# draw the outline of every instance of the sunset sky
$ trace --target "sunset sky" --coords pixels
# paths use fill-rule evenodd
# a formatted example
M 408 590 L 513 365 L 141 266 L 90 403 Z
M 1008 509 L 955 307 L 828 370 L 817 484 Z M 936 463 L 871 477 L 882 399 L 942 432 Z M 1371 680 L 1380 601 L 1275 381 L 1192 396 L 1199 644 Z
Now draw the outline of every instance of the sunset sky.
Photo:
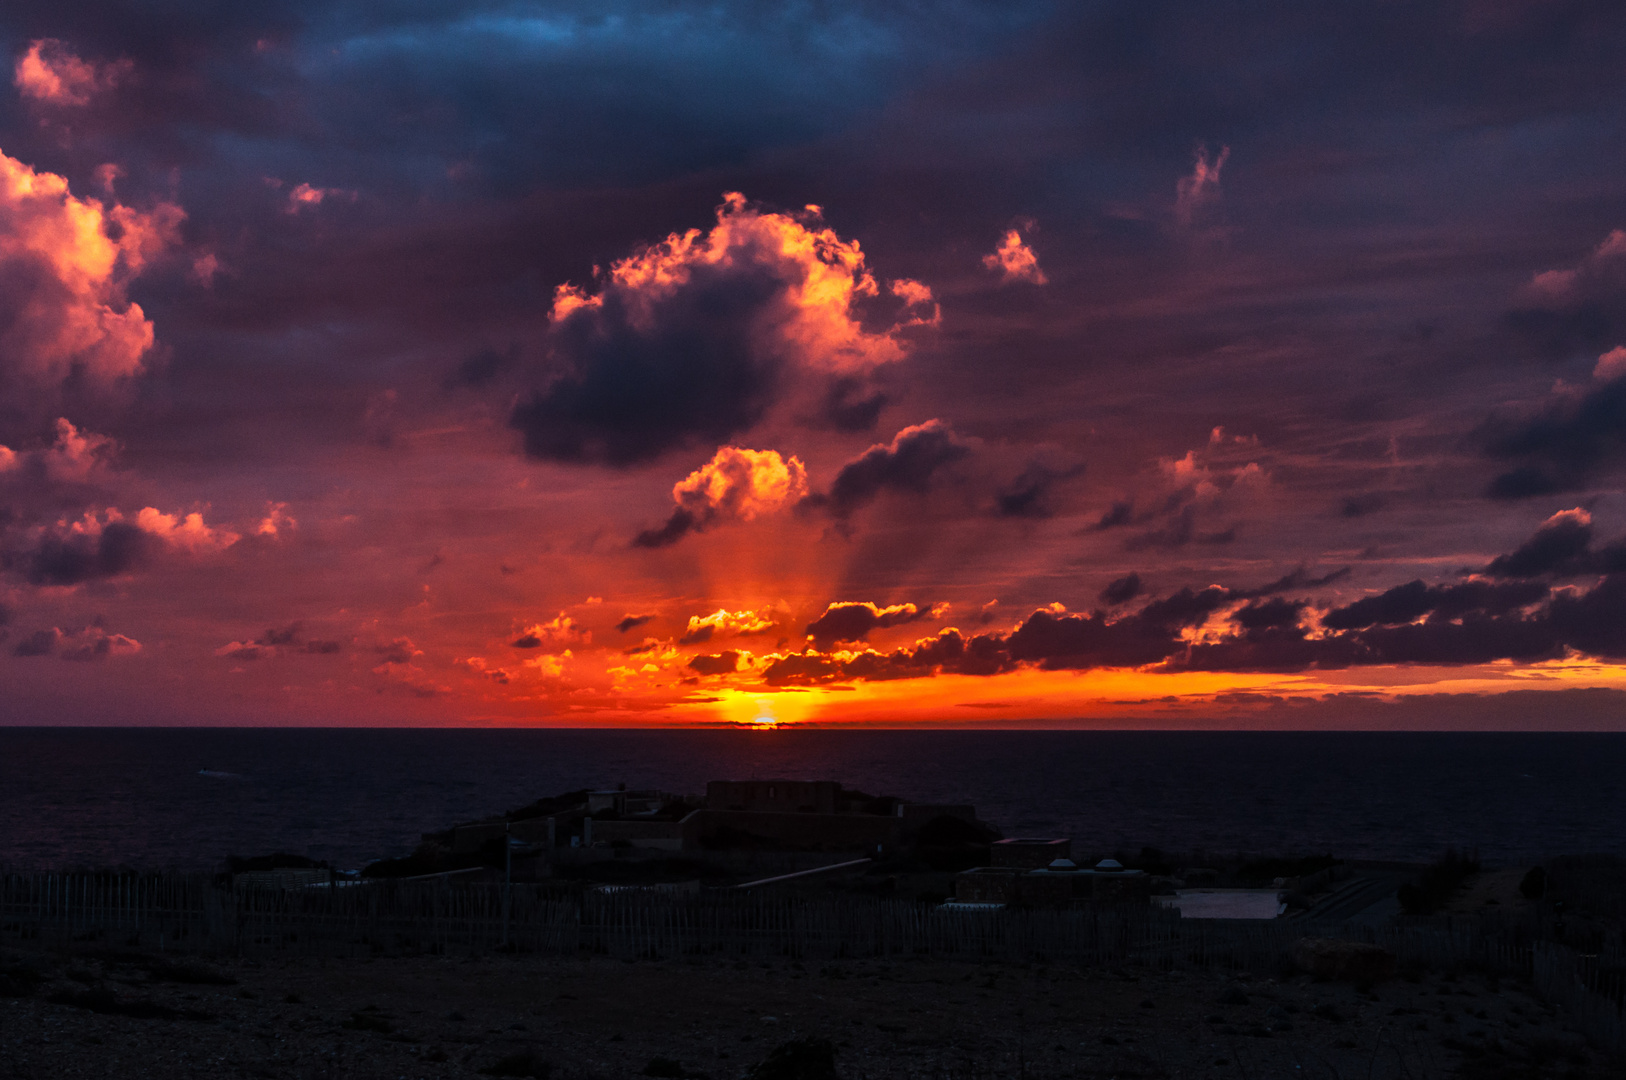
M 1017 3 L 858 4 L 130 2 L 9 4 L 0 28 L 0 723 L 513 725 L 928 724 L 981 726 L 1626 729 L 1626 13 L 1616 0 L 1443 0 L 1439 4 Z

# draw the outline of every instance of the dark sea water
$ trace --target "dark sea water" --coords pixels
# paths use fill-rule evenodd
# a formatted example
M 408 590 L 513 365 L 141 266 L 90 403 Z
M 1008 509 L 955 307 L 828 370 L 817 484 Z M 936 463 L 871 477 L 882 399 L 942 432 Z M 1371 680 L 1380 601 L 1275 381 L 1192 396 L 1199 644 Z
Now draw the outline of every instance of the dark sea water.
M 229 855 L 292 851 L 350 867 L 411 850 L 423 833 L 578 787 L 651 787 L 698 794 L 710 778 L 830 778 L 870 793 L 969 803 L 1007 834 L 1071 835 L 1081 855 L 1151 845 L 1178 852 L 1331 853 L 1345 858 L 1427 860 L 1449 847 L 1476 848 L 1487 863 L 1507 865 L 1558 853 L 1626 852 L 1626 734 L 1496 734 L 888 731 L 0 729 L 0 865 L 14 869 L 105 866 L 209 868 Z

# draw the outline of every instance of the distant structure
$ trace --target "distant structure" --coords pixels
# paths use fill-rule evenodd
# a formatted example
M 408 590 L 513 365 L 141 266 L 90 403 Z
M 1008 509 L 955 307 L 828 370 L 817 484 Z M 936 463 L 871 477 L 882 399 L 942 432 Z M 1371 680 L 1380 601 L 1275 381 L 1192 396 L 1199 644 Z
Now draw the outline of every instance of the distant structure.
M 990 854 L 1005 862 L 964 871 L 955 877 L 955 903 L 965 905 L 1064 906 L 1075 901 L 1148 901 L 1153 887 L 1150 877 L 1139 869 L 1127 869 L 1114 859 L 1103 859 L 1091 868 L 1081 868 L 1065 855 L 1038 867 L 1032 867 L 1033 853 L 1070 847 L 1070 841 L 1063 839 L 1042 840 L 1024 838 L 994 842 Z
M 997 841 L 990 845 L 990 863 L 992 867 L 1017 868 L 1031 870 L 1049 866 L 1057 860 L 1071 859 L 1071 840 L 1064 838 L 1009 838 Z
M 656 790 L 609 790 L 583 791 L 539 802 L 503 819 L 462 825 L 451 830 L 451 848 L 456 855 L 477 852 L 503 837 L 540 848 L 609 846 L 675 851 L 744 849 L 790 851 L 860 852 L 872 856 L 890 853 L 944 817 L 972 829 L 984 829 L 970 804 L 918 803 L 851 790 L 832 780 L 711 780 L 701 800 Z

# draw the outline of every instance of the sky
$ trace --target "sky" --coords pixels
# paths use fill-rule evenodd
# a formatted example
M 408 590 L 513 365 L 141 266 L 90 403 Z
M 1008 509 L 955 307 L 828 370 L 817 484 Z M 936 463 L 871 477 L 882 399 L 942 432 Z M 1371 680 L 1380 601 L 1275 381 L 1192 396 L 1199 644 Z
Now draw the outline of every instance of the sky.
M 1136 3 L 366 3 L 63 0 L 9 5 L 0 25 L 0 564 L 0 724 L 826 725 L 1626 730 L 1626 82 L 1626 10 L 1603 0 L 1442 0 L 1438 4 Z

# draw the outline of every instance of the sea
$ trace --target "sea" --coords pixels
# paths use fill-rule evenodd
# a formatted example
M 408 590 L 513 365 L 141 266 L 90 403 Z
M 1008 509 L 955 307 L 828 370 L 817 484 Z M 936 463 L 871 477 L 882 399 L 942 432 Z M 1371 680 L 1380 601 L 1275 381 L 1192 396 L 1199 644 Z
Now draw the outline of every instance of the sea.
M 1454 847 L 1494 866 L 1523 865 L 1558 854 L 1626 853 L 1626 734 L 868 730 L 747 730 L 0 728 L 0 869 L 213 869 L 228 856 L 292 852 L 351 868 L 412 851 L 424 834 L 573 789 L 627 787 L 700 794 L 709 779 L 832 779 L 868 793 L 967 804 L 1007 836 L 1067 836 L 1080 856 L 1153 848 L 1194 856 L 1329 854 L 1355 860 L 1427 862 Z

